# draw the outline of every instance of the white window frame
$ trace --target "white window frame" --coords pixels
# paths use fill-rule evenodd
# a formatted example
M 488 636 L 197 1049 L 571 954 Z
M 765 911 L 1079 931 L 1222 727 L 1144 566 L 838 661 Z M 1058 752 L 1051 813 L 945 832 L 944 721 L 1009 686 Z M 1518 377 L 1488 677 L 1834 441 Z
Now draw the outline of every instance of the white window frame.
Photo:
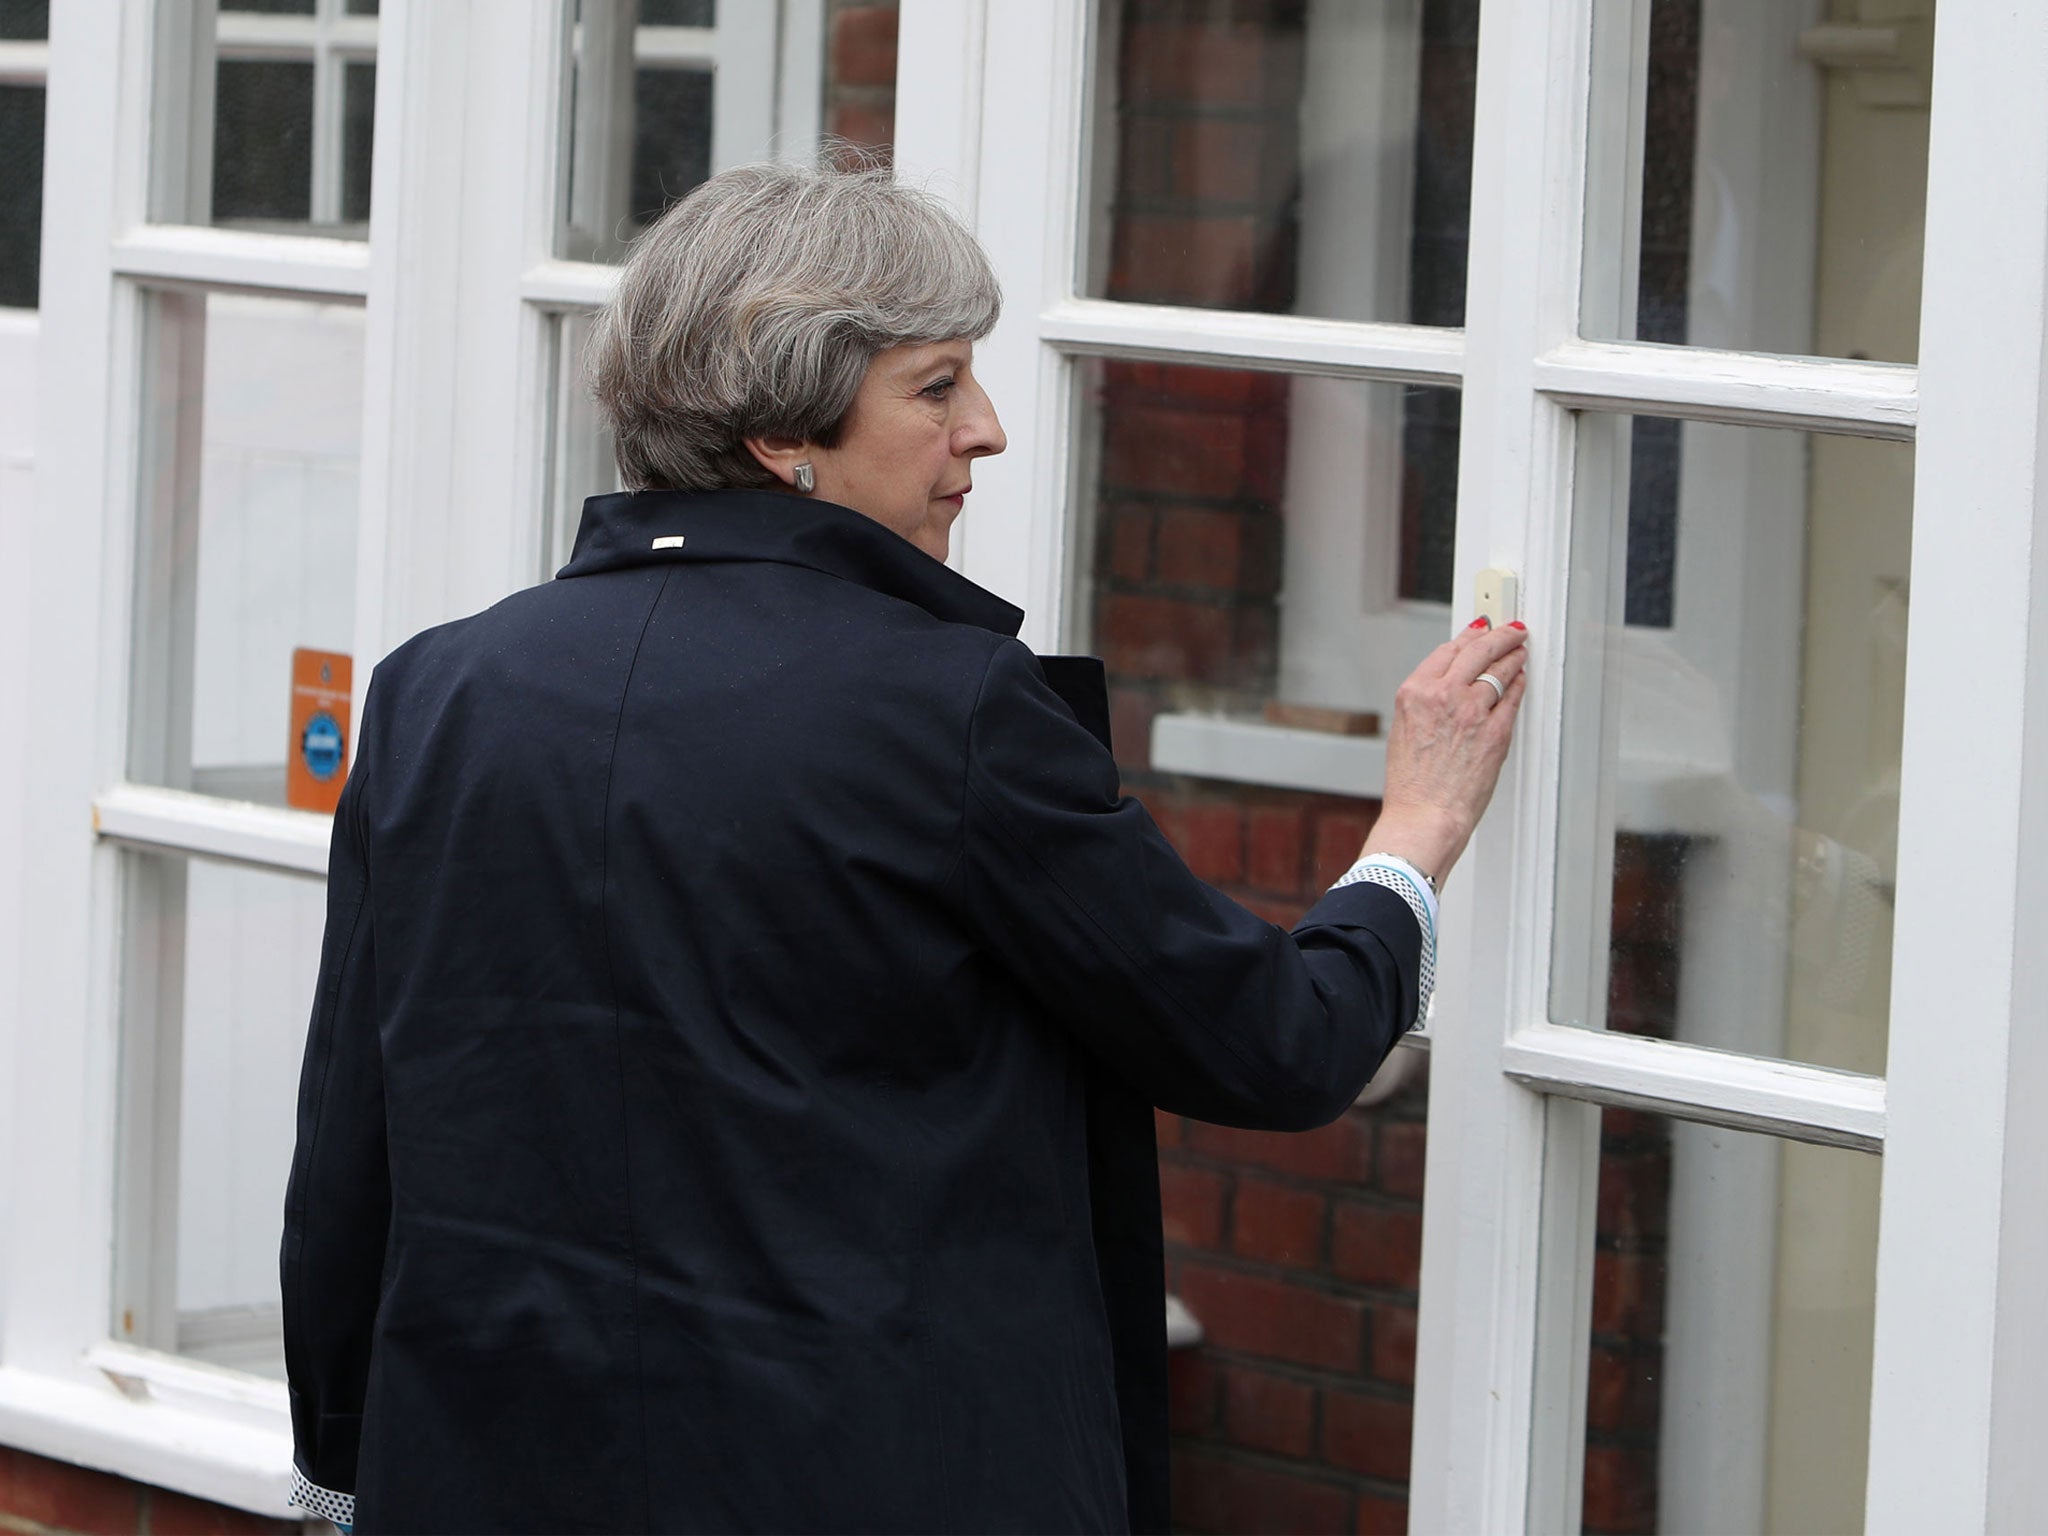
M 1026 638 L 1045 647 L 1067 635 L 1075 524 L 1072 359 L 1103 355 L 1463 386 L 1457 580 L 1496 563 L 1520 570 L 1536 647 L 1521 739 L 1449 908 L 1435 1035 L 1411 1513 L 1414 1530 L 1576 1529 L 1583 1443 L 1585 1338 L 1600 1105 L 1643 1107 L 1693 1121 L 1885 1153 L 1867 1506 L 1870 1530 L 1981 1529 L 2048 1507 L 2048 1476 L 2031 1450 L 2048 1423 L 2048 1328 L 2032 1303 L 2048 1280 L 2048 1132 L 2028 1105 L 2048 1084 L 2048 1040 L 2015 1024 L 2048 1000 L 2024 948 L 2048 913 L 2041 812 L 2048 789 L 2048 670 L 2027 662 L 2048 634 L 2048 493 L 2041 467 L 2048 167 L 2048 20 L 1947 6 L 1937 26 L 1921 364 L 1917 367 L 1579 339 L 1594 0 L 1486 0 L 1482 17 L 1467 318 L 1463 332 L 1113 303 L 1077 296 L 1089 33 L 1087 0 L 904 0 L 899 63 L 898 163 L 949 190 L 995 256 L 1010 308 L 977 365 L 1005 412 L 1013 462 L 990 472 L 960 536 L 960 567 L 1026 607 Z M 1548 1023 L 1574 428 L 1579 409 L 1916 441 L 1916 538 L 1888 1080 Z M 1990 668 L 1974 664 L 1986 602 L 2015 628 Z M 2026 99 L 2017 119 L 1971 107 Z

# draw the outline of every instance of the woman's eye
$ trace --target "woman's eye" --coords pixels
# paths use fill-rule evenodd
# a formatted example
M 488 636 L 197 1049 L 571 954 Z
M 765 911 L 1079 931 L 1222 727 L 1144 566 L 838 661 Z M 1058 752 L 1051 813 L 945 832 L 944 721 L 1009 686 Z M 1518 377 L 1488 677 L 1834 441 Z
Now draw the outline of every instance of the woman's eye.
M 936 399 L 942 399 L 954 388 L 955 381 L 949 377 L 935 381 L 924 388 L 920 393 Z

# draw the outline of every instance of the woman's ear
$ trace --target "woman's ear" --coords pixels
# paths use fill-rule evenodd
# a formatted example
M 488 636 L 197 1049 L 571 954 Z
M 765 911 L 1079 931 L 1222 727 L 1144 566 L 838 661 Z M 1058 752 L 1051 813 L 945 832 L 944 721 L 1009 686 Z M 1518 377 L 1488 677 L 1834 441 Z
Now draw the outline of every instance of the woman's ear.
M 797 490 L 798 466 L 809 462 L 814 448 L 807 440 L 791 436 L 769 435 L 743 439 L 746 448 L 765 469 L 785 486 Z

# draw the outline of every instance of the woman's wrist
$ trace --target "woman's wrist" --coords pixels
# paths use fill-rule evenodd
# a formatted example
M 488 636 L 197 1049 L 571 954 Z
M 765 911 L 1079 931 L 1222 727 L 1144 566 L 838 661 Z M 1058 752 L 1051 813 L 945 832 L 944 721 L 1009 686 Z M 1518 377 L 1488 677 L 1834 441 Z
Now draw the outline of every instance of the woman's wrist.
M 1401 858 L 1430 879 L 1439 892 L 1469 838 L 1469 831 L 1447 814 L 1429 807 L 1390 807 L 1385 809 L 1360 850 L 1360 857 L 1387 853 Z

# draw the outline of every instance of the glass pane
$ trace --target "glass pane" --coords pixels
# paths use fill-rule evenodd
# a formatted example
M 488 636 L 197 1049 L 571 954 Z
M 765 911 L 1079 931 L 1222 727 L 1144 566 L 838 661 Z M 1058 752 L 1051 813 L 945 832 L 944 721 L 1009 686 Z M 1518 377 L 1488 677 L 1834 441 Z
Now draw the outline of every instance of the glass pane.
M 1085 364 L 1092 487 L 1079 524 L 1087 587 L 1073 611 L 1087 616 L 1132 729 L 1151 733 L 1154 717 L 1169 716 L 1178 754 L 1198 736 L 1259 757 L 1279 752 L 1251 781 L 1354 792 L 1339 770 L 1307 768 L 1301 754 L 1332 764 L 1361 752 L 1325 738 L 1370 736 L 1409 667 L 1444 636 L 1443 612 L 1403 602 L 1420 580 L 1448 583 L 1448 555 L 1454 536 L 1458 398 L 1454 391 L 1148 363 Z
M 585 312 L 558 315 L 553 322 L 554 378 L 551 400 L 550 483 L 540 579 L 548 579 L 569 560 L 580 521 L 582 505 L 587 498 L 621 489 L 615 460 L 612 436 L 588 389 L 584 357 L 592 327 L 592 316 Z
M 642 25 L 676 26 L 706 28 L 716 25 L 716 0 L 640 0 L 639 19 Z
M 804 161 L 815 151 L 817 92 L 779 82 L 779 7 L 765 4 L 716 11 L 706 0 L 569 0 L 572 69 L 565 148 L 567 160 L 557 253 L 570 259 L 619 261 L 633 238 L 667 207 L 720 168 L 771 157 Z M 814 103 L 804 121 L 780 121 L 779 104 L 806 100 Z M 885 40 L 889 78 L 894 81 L 893 11 Z M 715 41 L 674 28 L 709 29 L 716 24 Z M 790 59 L 821 56 L 792 45 Z
M 379 0 L 347 0 L 346 13 L 350 15 L 366 15 L 373 16 L 379 14 Z
M 1876 1074 L 1885 1060 L 1912 515 L 1912 448 L 1897 443 L 1690 423 L 1677 427 L 1668 464 L 1676 521 L 1664 532 L 1673 578 L 1669 629 L 1631 628 L 1623 622 L 1639 524 L 1626 488 L 1641 488 L 1642 434 L 1628 418 L 1582 418 L 1570 598 L 1551 1017 L 1555 1019 Z
M 292 788 L 286 765 L 297 761 L 333 789 L 332 732 L 324 732 L 328 756 L 309 752 L 302 680 L 295 679 L 295 651 L 344 656 L 352 649 L 364 315 L 358 307 L 227 295 L 156 294 L 151 297 L 141 560 L 130 771 L 136 780 L 273 804 L 320 808 Z
M 35 308 L 38 302 L 44 139 L 45 90 L 39 86 L 0 86 L 0 307 Z
M 374 23 L 351 21 L 308 0 L 266 0 L 260 4 L 223 4 L 210 31 L 167 20 L 155 58 L 156 121 L 152 139 L 150 215 L 156 222 L 200 224 L 348 238 L 366 236 L 374 127 Z M 174 17 L 195 0 L 166 0 Z
M 277 1261 L 285 1185 L 294 1145 L 296 1091 L 322 936 L 326 892 L 319 881 L 177 857 L 126 854 L 129 946 L 124 991 L 124 1217 L 116 1325 L 123 1339 L 280 1379 L 284 1374 Z
M 212 206 L 217 223 L 269 225 L 303 223 L 310 220 L 313 153 L 314 72 L 311 63 L 258 60 L 221 59 L 217 67 Z
M 1074 644 L 1100 652 L 1109 671 L 1114 749 L 1124 790 L 1143 801 L 1195 873 L 1271 921 L 1291 925 L 1356 855 L 1379 808 L 1361 794 L 1377 742 L 1363 735 L 1392 698 L 1360 658 L 1385 651 L 1384 673 L 1410 662 L 1397 613 L 1395 539 L 1417 485 L 1442 466 L 1403 455 L 1417 413 L 1456 422 L 1454 395 L 1253 372 L 1121 362 L 1083 363 L 1082 506 Z M 1160 1153 L 1170 1283 L 1205 1333 L 1201 1345 L 1173 1352 L 1176 1523 L 1190 1531 L 1404 1529 L 1421 1213 L 1425 1058 L 1397 1052 L 1371 1093 L 1379 1100 L 1305 1136 L 1265 1135 L 1162 1116 Z M 1420 647 L 1442 638 L 1439 613 Z
M 0 40 L 42 40 L 48 37 L 49 0 L 0 0 Z
M 1873 1156 L 1610 1109 L 1603 1112 L 1591 1311 L 1583 1517 L 1587 1532 L 1725 1531 L 1802 1534 L 1862 1529 L 1870 1391 L 1880 1162 Z
M 351 62 L 344 67 L 341 176 L 341 218 L 345 223 L 366 224 L 369 218 L 376 64 Z
M 1916 356 L 1924 217 L 1933 0 L 1886 6 L 1881 23 L 1847 23 L 1823 0 L 1643 0 L 1591 7 L 1595 26 L 1584 331 L 1588 336 L 1909 362 Z
M 1394 0 L 1366 5 L 1330 0 L 1304 4 L 1221 6 L 1206 0 L 1100 0 L 1097 11 L 1098 111 L 1092 127 L 1097 183 L 1090 201 L 1086 292 L 1097 297 L 1349 319 L 1459 325 L 1463 319 L 1478 10 L 1477 0 Z
M 634 137 L 629 220 L 636 229 L 652 221 L 669 203 L 710 177 L 713 75 L 709 70 L 679 69 L 641 69 L 635 71 L 633 94 Z

